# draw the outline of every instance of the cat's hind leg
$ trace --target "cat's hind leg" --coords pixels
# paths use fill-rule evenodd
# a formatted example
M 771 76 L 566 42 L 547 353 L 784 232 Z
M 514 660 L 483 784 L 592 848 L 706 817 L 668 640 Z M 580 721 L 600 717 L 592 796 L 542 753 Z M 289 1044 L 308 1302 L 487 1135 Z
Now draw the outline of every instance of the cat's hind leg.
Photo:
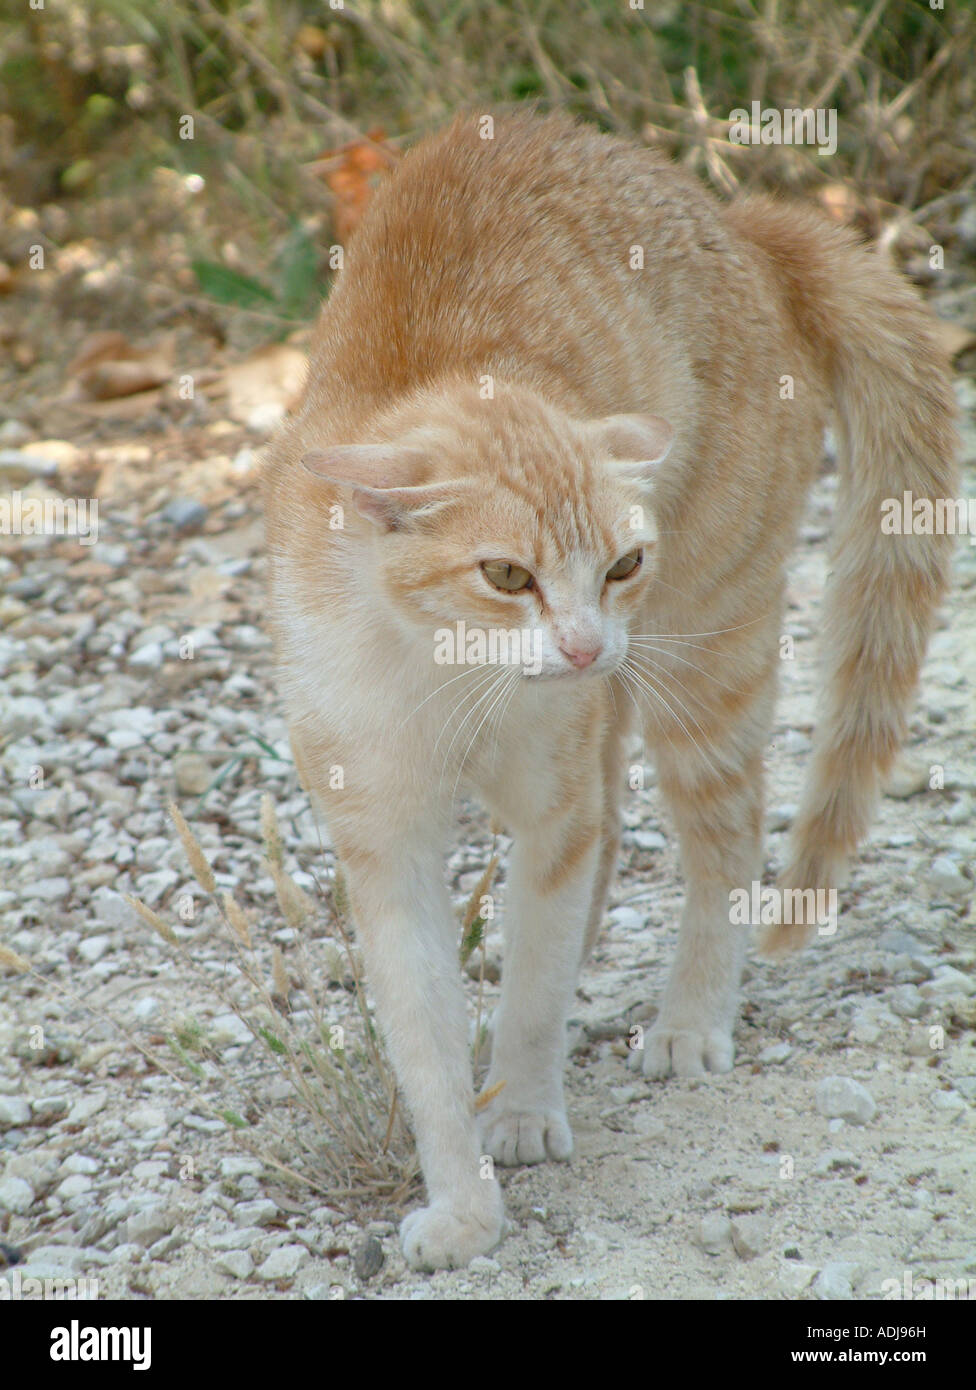
M 750 682 L 744 675 L 734 697 L 717 698 L 709 687 L 710 699 L 688 705 L 680 727 L 674 724 L 655 740 L 659 786 L 677 828 L 686 890 L 677 950 L 655 1022 L 633 1054 L 633 1062 L 647 1077 L 695 1076 L 731 1070 L 734 1054 L 732 1036 L 748 930 L 732 911 L 732 890 L 748 890 L 759 878 L 762 866 L 763 752 L 770 728 L 775 691 L 775 668 L 770 664 Z
M 625 783 L 628 747 L 637 725 L 632 704 L 622 684 L 613 680 L 613 718 L 607 722 L 601 757 L 602 808 L 601 831 L 601 847 L 594 881 L 583 951 L 584 963 L 596 944 L 603 921 L 609 889 L 619 861 L 621 838 L 621 801 Z

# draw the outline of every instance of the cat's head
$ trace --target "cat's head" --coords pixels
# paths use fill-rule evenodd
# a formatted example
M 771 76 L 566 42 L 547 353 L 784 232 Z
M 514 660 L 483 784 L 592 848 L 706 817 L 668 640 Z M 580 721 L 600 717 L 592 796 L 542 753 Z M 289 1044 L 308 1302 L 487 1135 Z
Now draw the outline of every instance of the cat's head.
M 431 644 L 432 659 L 442 663 L 517 662 L 526 676 L 580 678 L 610 674 L 627 654 L 627 634 L 655 567 L 655 530 L 650 501 L 655 472 L 671 448 L 673 433 L 666 421 L 653 415 L 617 415 L 581 421 L 551 407 L 530 391 L 511 387 L 486 400 L 468 391 L 419 399 L 380 441 L 315 449 L 303 457 L 304 468 L 347 495 L 352 514 L 349 529 L 367 542 L 361 561 L 374 569 L 379 591 L 400 624 Z

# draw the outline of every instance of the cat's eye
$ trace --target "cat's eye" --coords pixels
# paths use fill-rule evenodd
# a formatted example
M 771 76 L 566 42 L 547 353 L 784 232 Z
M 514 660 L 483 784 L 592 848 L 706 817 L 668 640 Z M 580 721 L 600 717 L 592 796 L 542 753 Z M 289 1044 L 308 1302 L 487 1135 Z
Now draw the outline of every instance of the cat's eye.
M 507 592 L 515 592 L 531 589 L 534 583 L 532 575 L 522 567 L 507 561 L 494 561 L 482 562 L 481 569 L 485 576 L 494 587 Z
M 642 549 L 638 549 L 623 556 L 608 570 L 606 576 L 606 580 L 621 580 L 628 577 L 635 572 L 642 563 L 643 555 Z

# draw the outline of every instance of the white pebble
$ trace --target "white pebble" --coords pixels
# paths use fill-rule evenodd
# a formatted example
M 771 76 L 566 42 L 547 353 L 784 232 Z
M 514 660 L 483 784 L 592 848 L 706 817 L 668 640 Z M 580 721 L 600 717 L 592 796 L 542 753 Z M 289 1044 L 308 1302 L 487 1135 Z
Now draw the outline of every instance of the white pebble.
M 814 1281 L 812 1290 L 816 1298 L 826 1301 L 831 1300 L 847 1300 L 853 1297 L 852 1280 L 856 1266 L 847 1262 L 833 1262 L 825 1265 Z
M 79 944 L 77 950 L 82 959 L 91 965 L 97 962 L 109 949 L 112 943 L 111 937 L 107 935 L 96 935 L 84 938 Z
M 834 1076 L 823 1079 L 816 1087 L 815 1102 L 818 1113 L 828 1118 L 840 1118 L 851 1124 L 862 1125 L 868 1123 L 877 1114 L 877 1105 L 867 1088 L 852 1078 L 840 1076 Z
M 733 1233 L 731 1221 L 722 1213 L 714 1212 L 703 1217 L 699 1225 L 698 1242 L 703 1250 L 710 1255 L 719 1255 L 731 1246 Z
M 233 1250 L 218 1256 L 215 1262 L 217 1269 L 237 1279 L 246 1279 L 252 1271 L 253 1263 L 250 1254 L 245 1250 Z
M 955 861 L 945 856 L 938 856 L 930 866 L 927 876 L 930 886 L 939 894 L 943 894 L 954 899 L 965 898 L 972 890 L 973 885 L 963 874 Z
M 735 1218 L 731 1224 L 732 1243 L 738 1256 L 745 1261 L 756 1258 L 768 1247 L 769 1237 L 769 1223 L 767 1218 L 761 1214 L 748 1214 Z
M 301 1245 L 292 1244 L 282 1246 L 272 1251 L 258 1271 L 259 1278 L 270 1281 L 293 1277 L 308 1258 L 308 1251 Z
M 24 1125 L 28 1123 L 31 1117 L 31 1108 L 29 1103 L 20 1097 L 12 1096 L 0 1096 L 0 1128 L 6 1128 Z
M 0 1208 L 15 1214 L 25 1214 L 33 1203 L 35 1194 L 31 1184 L 23 1178 L 12 1176 L 0 1180 Z
M 68 1200 L 91 1191 L 93 1185 L 91 1179 L 87 1174 L 77 1173 L 66 1178 L 59 1184 L 55 1190 L 57 1196 L 64 1200 Z
M 951 966 L 942 965 L 934 973 L 932 979 L 925 981 L 920 987 L 919 992 L 925 999 L 940 999 L 956 995 L 968 996 L 976 992 L 976 979 Z
M 277 1204 L 266 1198 L 236 1204 L 231 1218 L 237 1226 L 264 1226 L 276 1218 L 278 1214 Z

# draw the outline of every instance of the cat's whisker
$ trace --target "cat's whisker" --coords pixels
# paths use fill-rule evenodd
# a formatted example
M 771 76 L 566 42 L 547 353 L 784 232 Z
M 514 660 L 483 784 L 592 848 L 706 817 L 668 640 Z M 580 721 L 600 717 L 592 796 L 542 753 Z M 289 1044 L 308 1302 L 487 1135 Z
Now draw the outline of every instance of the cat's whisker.
M 470 702 L 458 722 L 442 758 L 439 785 L 443 787 L 444 779 L 451 764 L 451 752 L 469 720 L 492 694 L 497 681 L 497 671 L 492 667 L 486 672 L 473 691 L 469 691 L 455 707 L 435 741 L 432 753 L 436 753 L 439 745 L 451 722 L 457 715 L 459 710 L 466 701 Z
M 483 665 L 479 665 L 473 668 L 478 673 L 475 681 L 460 692 L 456 692 L 456 698 L 447 715 L 444 719 L 442 727 L 436 738 L 434 745 L 435 750 L 454 719 L 470 700 L 474 698 L 489 678 L 489 674 Z
M 725 665 L 734 665 L 743 661 L 743 656 L 737 652 L 726 653 L 720 652 L 715 645 L 690 641 L 680 636 L 669 634 L 635 634 L 628 637 L 629 644 L 636 646 L 648 646 L 653 642 L 664 643 L 669 647 L 680 646 L 703 652 L 711 656 L 719 656 Z M 690 634 L 694 635 L 710 635 L 708 634 Z
M 651 677 L 646 678 L 638 669 L 628 662 L 627 669 L 634 686 L 638 692 L 649 697 L 652 702 L 650 706 L 664 728 L 667 728 L 667 724 L 657 704 L 663 705 L 668 711 L 675 723 L 681 725 L 689 739 L 693 740 L 693 736 L 682 722 L 680 717 L 661 692 L 655 685 L 650 684 Z
M 686 591 L 670 583 L 662 578 L 657 574 L 652 574 L 649 581 L 651 585 L 658 585 L 668 590 L 682 598 L 694 604 L 694 598 Z
M 669 645 L 680 645 L 704 652 L 713 656 L 717 654 L 714 647 L 677 639 L 663 639 L 668 641 Z M 629 637 L 629 644 L 636 646 L 647 642 L 651 639 L 636 637 Z M 727 662 L 736 660 L 735 656 L 723 654 L 722 659 Z
M 650 638 L 657 640 L 665 640 L 723 635 L 728 633 L 737 631 L 753 626 L 772 615 L 768 613 L 746 622 L 723 629 L 696 632 L 676 633 L 643 633 L 633 634 L 633 637 Z
M 613 672 L 608 675 L 603 677 L 604 682 L 607 687 L 611 697 L 615 720 L 618 718 L 618 714 L 612 678 Z
M 623 689 L 632 703 L 636 714 L 638 727 L 643 727 L 644 715 L 632 689 L 629 678 L 625 672 L 620 672 L 621 684 Z
M 665 664 L 655 661 L 645 654 L 649 651 L 653 651 L 665 656 L 671 661 L 676 661 L 691 668 L 705 678 L 732 694 L 741 695 L 742 691 L 728 685 L 699 665 L 665 649 L 646 642 L 640 642 L 636 644 L 639 650 L 634 656 L 648 662 L 653 666 L 672 675 L 674 679 L 678 680 L 677 675 L 669 670 Z M 688 689 L 683 682 L 677 681 L 682 688 Z
M 482 728 L 490 717 L 507 685 L 506 679 L 509 668 L 504 666 L 497 673 L 495 679 L 490 682 L 486 691 L 469 713 L 470 716 L 481 704 L 485 704 L 485 708 L 465 747 L 464 753 L 459 762 L 452 793 L 452 799 L 456 796 L 465 763 Z M 443 771 L 446 771 L 451 751 L 449 747 Z M 467 714 L 459 729 L 459 734 L 468 718 Z
M 692 712 L 667 684 L 659 677 L 654 676 L 648 672 L 641 672 L 626 660 L 623 664 L 627 666 L 631 674 L 650 696 L 655 696 L 669 711 L 716 777 L 721 779 L 722 774 L 700 743 L 671 705 L 667 698 L 656 689 L 648 685 L 647 681 L 654 682 L 655 687 L 660 684 L 700 731 L 706 743 L 710 743 L 707 733 Z
M 453 720 L 466 702 L 478 696 L 479 691 L 483 691 L 490 681 L 494 673 L 494 667 L 488 667 L 484 663 L 472 668 L 480 673 L 481 679 L 475 682 L 474 686 L 462 692 L 445 720 L 441 730 L 434 743 L 433 750 L 435 752 Z M 470 706 L 461 721 L 458 730 L 462 727 L 467 714 L 480 702 L 475 698 L 475 705 Z
M 640 681 L 654 681 L 656 685 L 660 685 L 676 702 L 681 710 L 690 718 L 694 720 L 695 716 L 688 706 L 661 675 L 654 675 L 651 669 L 646 669 L 639 666 L 632 658 L 628 657 L 625 662 L 632 675 Z M 696 722 L 697 726 L 706 738 L 705 730 Z
M 649 704 L 642 707 L 635 695 L 633 679 L 623 666 L 619 666 L 616 673 L 620 678 L 623 686 L 634 707 L 637 717 L 639 730 L 643 733 L 645 711 L 652 715 L 670 745 L 675 747 L 668 726 L 661 714 L 654 704 Z
M 469 720 L 484 702 L 490 700 L 498 683 L 504 678 L 507 668 L 490 665 L 488 669 L 488 676 L 479 687 L 480 693 L 478 697 L 465 713 L 454 734 L 444 756 L 442 767 L 442 779 L 450 761 L 451 752 L 458 738 L 461 734 Z
M 431 699 L 449 686 L 480 669 L 480 664 L 474 664 L 467 667 L 458 674 L 443 682 L 428 693 L 400 723 L 396 728 L 395 733 L 399 734 L 411 718 Z
M 645 654 L 630 653 L 630 659 L 635 668 L 649 677 L 653 671 L 663 673 L 657 678 L 663 682 L 663 677 L 668 676 L 692 700 L 705 710 L 710 708 L 708 701 L 697 692 L 683 682 L 663 664 L 655 661 Z
M 640 659 L 655 671 L 665 673 L 655 677 L 650 669 L 643 670 L 643 674 L 649 679 L 662 685 L 699 729 L 708 745 L 711 746 L 711 741 L 706 732 L 691 710 L 665 681 L 664 676 L 670 677 L 693 700 L 705 711 L 709 708 L 708 702 L 700 695 L 679 679 L 677 675 L 661 664 L 643 654 Z M 742 694 L 721 682 L 715 682 L 733 693 Z M 703 676 L 709 674 L 702 671 Z M 635 663 L 639 658 L 633 658 Z
M 492 769 L 496 765 L 502 722 L 521 683 L 522 677 L 520 672 L 516 668 L 515 673 L 515 679 L 509 682 L 508 690 L 494 722 L 494 743 L 492 755 Z
M 456 797 L 463 770 L 468 757 L 482 729 L 508 690 L 508 682 L 507 678 L 512 669 L 511 667 L 503 667 L 499 680 L 493 688 L 493 697 L 469 740 L 463 756 L 459 764 L 452 793 L 452 800 Z
M 720 777 L 719 771 L 699 741 L 689 729 L 682 718 L 675 711 L 666 697 L 657 689 L 652 687 L 638 677 L 632 676 L 639 692 L 645 694 L 651 702 L 649 708 L 657 715 L 659 724 L 663 725 L 668 743 L 675 749 L 675 743 L 668 725 L 654 705 L 655 700 L 663 705 L 668 711 L 672 720 L 681 728 L 699 755 L 716 777 Z

